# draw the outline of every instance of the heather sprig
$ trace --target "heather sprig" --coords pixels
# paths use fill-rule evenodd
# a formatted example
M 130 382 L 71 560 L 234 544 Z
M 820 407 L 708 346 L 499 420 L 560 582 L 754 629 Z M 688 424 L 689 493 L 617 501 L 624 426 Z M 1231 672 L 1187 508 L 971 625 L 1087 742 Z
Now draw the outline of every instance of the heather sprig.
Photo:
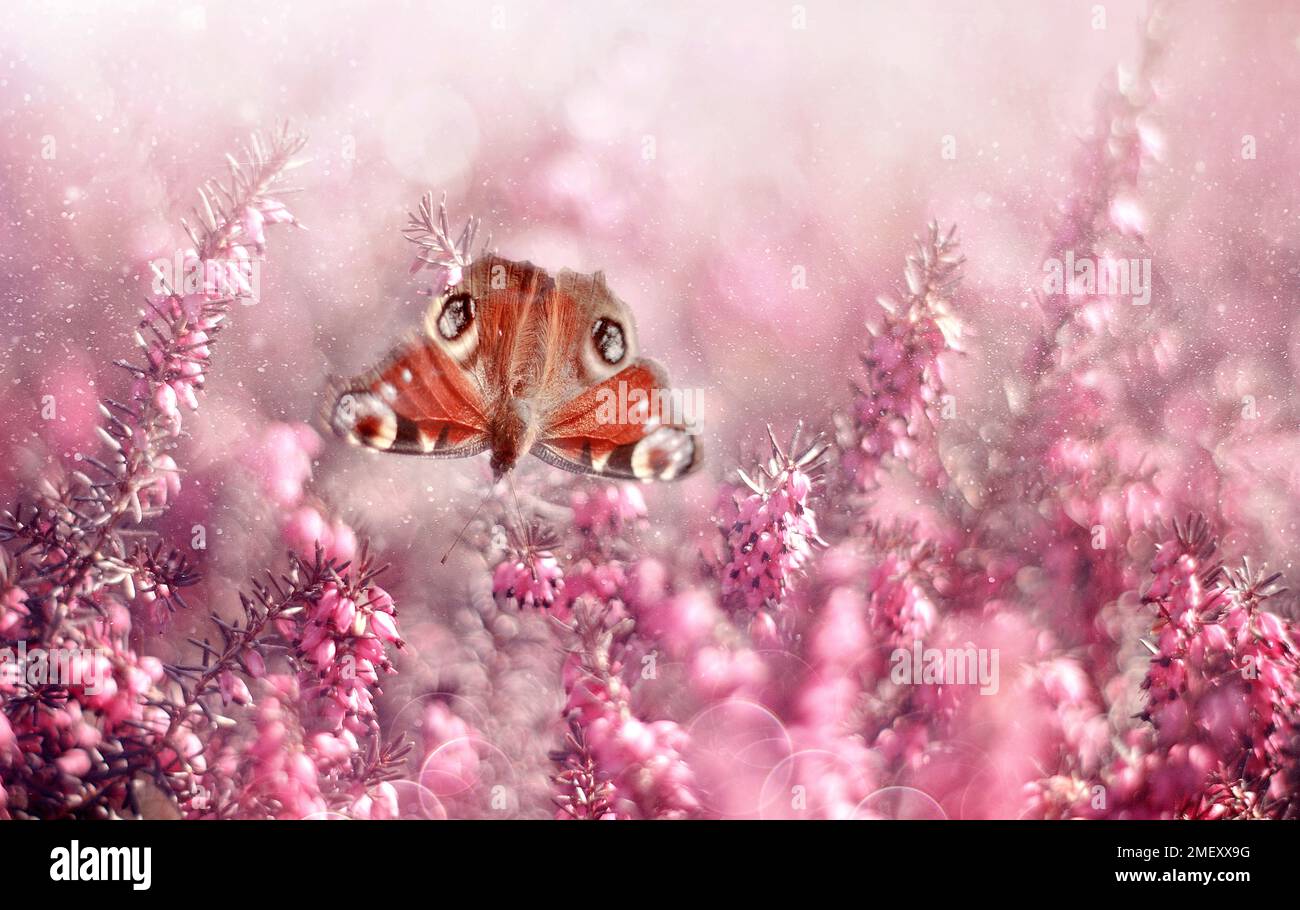
M 1154 725 L 1161 741 L 1199 741 L 1211 746 L 1229 769 L 1244 758 L 1243 772 L 1248 778 L 1268 781 L 1289 762 L 1290 735 L 1300 718 L 1300 660 L 1288 621 L 1263 607 L 1268 600 L 1282 592 L 1275 586 L 1282 573 L 1262 574 L 1245 559 L 1239 568 L 1228 568 L 1212 561 L 1215 548 L 1202 518 L 1194 517 L 1162 545 L 1153 568 L 1155 575 L 1143 600 L 1157 608 L 1148 648 L 1152 651 L 1151 664 L 1143 684 L 1149 699 L 1142 716 Z
M 374 581 L 382 569 L 371 567 L 364 545 L 356 563 L 339 563 L 327 557 L 318 544 L 313 561 L 291 554 L 287 572 L 253 581 L 251 594 L 241 595 L 242 618 L 230 621 L 212 617 L 220 642 L 191 640 L 201 653 L 199 664 L 166 666 L 166 671 L 182 690 L 180 696 L 158 706 L 172 718 L 164 740 L 181 730 L 199 730 L 202 742 L 217 743 L 235 723 L 222 712 L 233 706 L 252 708 L 257 735 L 247 749 L 266 760 L 245 768 L 245 777 L 221 773 L 203 776 L 180 794 L 191 811 L 202 816 L 219 810 L 246 816 L 267 811 L 278 817 L 303 817 L 347 801 L 368 798 L 367 812 L 376 805 L 372 788 L 392 778 L 409 748 L 400 738 L 381 745 L 373 700 L 378 693 L 381 674 L 394 672 L 385 650 L 390 642 L 400 648 L 391 598 Z M 278 781 L 291 789 L 277 793 L 273 811 L 267 809 L 261 789 Z M 286 749 L 294 765 L 280 767 Z M 264 761 L 275 763 L 274 775 Z
M 736 605 L 753 613 L 766 609 L 779 612 L 795 579 L 804 570 L 816 547 L 824 546 L 810 501 L 815 486 L 822 482 L 821 470 L 828 447 L 817 438 L 801 449 L 802 424 L 796 428 L 787 453 L 768 427 L 771 457 L 752 474 L 736 469 L 750 493 L 735 503 L 735 516 L 721 527 L 728 550 L 722 570 L 722 596 Z
M 129 599 L 135 587 L 150 587 L 148 567 L 128 560 L 134 549 L 127 541 L 145 521 L 162 513 L 179 490 L 179 469 L 171 453 L 182 427 L 181 404 L 197 409 L 197 392 L 202 389 L 212 344 L 237 296 L 226 286 L 205 288 L 191 295 L 159 279 L 164 293 L 148 301 L 134 340 L 145 356 L 141 363 L 117 362 L 135 378 L 127 401 L 107 399 L 99 407 L 105 422 L 97 429 L 105 449 L 103 456 L 81 455 L 78 460 L 86 469 L 70 471 L 67 482 L 38 494 L 33 515 L 24 520 L 22 504 L 5 514 L 0 530 L 0 541 L 22 540 L 18 552 L 39 558 L 39 570 L 30 559 L 23 560 L 27 572 L 34 572 L 47 629 L 57 628 L 76 598 L 108 586 L 122 585 Z M 242 241 L 247 212 L 283 209 L 273 194 L 285 191 L 280 182 L 306 141 L 287 127 L 266 141 L 254 136 L 241 163 L 230 157 L 230 181 L 206 184 L 200 191 L 202 206 L 194 226 L 185 224 L 199 262 L 250 260 Z M 131 577 L 144 568 L 144 585 L 130 586 Z
M 579 730 L 585 754 L 574 757 L 587 773 L 611 784 L 615 815 L 645 818 L 679 818 L 692 816 L 700 808 L 692 773 L 683 756 L 689 738 L 679 725 L 669 720 L 643 721 L 633 709 L 631 688 L 625 674 L 624 651 L 635 624 L 618 603 L 606 604 L 589 597 L 575 602 L 570 622 L 556 621 L 570 644 L 563 671 L 566 700 L 564 714 L 571 725 Z M 563 792 L 573 786 L 567 778 L 559 778 Z M 570 794 L 560 793 L 562 800 Z
M 183 430 L 182 405 L 195 409 L 215 339 L 234 300 L 253 292 L 246 273 L 252 258 L 244 244 L 252 231 L 260 252 L 264 238 L 260 224 L 293 220 L 275 196 L 285 191 L 280 181 L 303 146 L 304 138 L 286 128 L 265 141 L 254 136 L 241 162 L 231 157 L 229 181 L 204 184 L 194 225 L 184 225 L 194 246 L 181 258 L 200 264 L 204 278 L 192 289 L 157 275 L 158 294 L 148 300 L 134 339 L 144 355 L 139 363 L 119 362 L 134 378 L 125 400 L 107 399 L 100 405 L 103 455 L 79 455 L 79 468 L 37 490 L 30 505 L 21 502 L 3 516 L 0 539 L 7 543 L 2 644 L 72 654 L 73 680 L 19 681 L 4 696 L 5 725 L 14 731 L 16 749 L 0 756 L 7 814 L 36 817 L 133 815 L 142 811 L 137 795 L 151 779 L 165 795 L 190 795 L 194 776 L 207 772 L 206 746 L 197 736 L 199 729 L 227 725 L 203 700 L 216 676 L 207 676 L 212 654 L 206 651 L 200 671 L 170 668 L 172 683 L 188 678 L 191 686 L 168 684 L 164 662 L 138 653 L 130 641 L 132 603 L 157 612 L 186 604 L 180 590 L 197 582 L 197 573 L 183 553 L 150 539 L 147 521 L 163 513 L 179 491 L 179 468 L 172 453 Z
M 1140 641 L 1149 658 L 1140 686 L 1145 696 L 1138 727 L 1117 737 L 1118 755 L 1106 776 L 1124 814 L 1166 817 L 1251 817 L 1262 813 L 1275 817 L 1295 812 L 1293 782 L 1296 731 L 1300 726 L 1300 663 L 1290 622 L 1263 607 L 1281 592 L 1275 586 L 1280 575 L 1261 573 L 1244 560 L 1240 568 L 1224 568 L 1208 521 L 1194 514 L 1182 523 L 1176 522 L 1158 548 L 1141 602 L 1155 610 L 1149 633 Z
M 583 739 L 582 728 L 571 722 L 565 737 L 565 749 L 552 755 L 552 759 L 562 766 L 555 776 L 555 802 L 558 807 L 556 817 L 561 819 L 600 820 L 614 819 L 618 817 L 614 809 L 616 797 L 614 786 L 607 780 L 602 779 L 595 760 Z
M 1142 237 L 1149 226 L 1140 199 L 1140 179 L 1156 158 L 1163 144 L 1149 113 L 1156 96 L 1155 79 L 1166 51 L 1167 3 L 1155 3 L 1142 29 L 1139 62 L 1129 73 L 1122 70 L 1106 83 L 1096 103 L 1092 130 L 1075 161 L 1075 176 L 1069 195 L 1060 206 L 1048 242 L 1046 256 L 1063 257 L 1067 250 L 1079 258 L 1101 255 L 1125 245 L 1148 251 Z M 1038 298 L 1048 324 L 1030 353 L 1029 375 L 1051 378 L 1051 359 L 1060 353 L 1059 346 L 1071 338 L 1061 331 L 1072 322 L 1079 322 L 1078 289 L 1068 285 Z
M 870 491 L 878 486 L 880 469 L 888 459 L 899 459 L 931 483 L 939 481 L 942 466 L 933 447 L 934 422 L 944 391 L 939 355 L 961 349 L 962 327 L 950 308 L 965 264 L 954 225 L 944 233 L 934 221 L 923 236 L 915 238 L 916 252 L 908 256 L 904 273 L 905 290 L 900 299 L 878 298 L 885 315 L 880 325 L 871 327 L 871 335 L 861 359 L 864 375 L 852 383 L 854 398 L 849 414 L 840 418 L 837 433 L 841 467 L 856 489 Z
M 420 249 L 410 269 L 412 273 L 428 268 L 438 270 L 446 287 L 459 283 L 462 273 L 479 254 L 474 249 L 481 227 L 481 220 L 470 216 L 459 235 L 453 237 L 449 223 L 445 192 L 435 210 L 433 193 L 424 194 L 417 210 L 409 215 L 408 225 L 403 230 L 403 235 Z M 490 248 L 491 238 L 490 233 L 482 242 L 480 251 Z

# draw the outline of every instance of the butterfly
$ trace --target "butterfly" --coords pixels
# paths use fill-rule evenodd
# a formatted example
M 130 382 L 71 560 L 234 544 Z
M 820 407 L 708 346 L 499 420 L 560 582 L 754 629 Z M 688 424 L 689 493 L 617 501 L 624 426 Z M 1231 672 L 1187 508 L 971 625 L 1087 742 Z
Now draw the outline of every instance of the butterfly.
M 563 270 L 554 276 L 532 264 L 486 255 L 474 260 L 457 280 L 431 302 L 420 329 L 398 345 L 378 368 L 334 388 L 327 419 L 335 433 L 356 444 L 378 451 L 444 458 L 470 457 L 488 450 L 495 482 L 529 453 L 554 466 L 576 473 L 642 481 L 667 481 L 682 478 L 701 466 L 702 451 L 695 427 L 681 418 L 681 408 L 657 406 L 674 400 L 666 372 L 656 361 L 640 357 L 635 324 L 630 308 L 610 291 L 601 271 L 590 275 Z

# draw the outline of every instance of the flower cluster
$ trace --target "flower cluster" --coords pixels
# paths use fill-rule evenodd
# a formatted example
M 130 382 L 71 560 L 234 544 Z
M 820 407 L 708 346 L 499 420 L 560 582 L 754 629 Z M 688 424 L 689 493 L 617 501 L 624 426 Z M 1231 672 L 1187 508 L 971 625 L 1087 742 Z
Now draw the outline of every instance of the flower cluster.
M 602 809 L 598 817 L 678 818 L 691 816 L 699 807 L 690 770 L 682 756 L 688 740 L 684 730 L 669 720 L 645 722 L 632 710 L 630 686 L 624 678 L 623 649 L 636 623 L 616 604 L 604 604 L 586 598 L 575 605 L 572 622 L 564 628 L 574 641 L 562 672 L 567 696 L 564 714 L 580 732 L 581 739 L 573 738 L 559 781 L 569 793 L 561 804 L 560 817 L 576 814 L 575 800 L 590 809 L 588 794 L 599 797 Z M 580 771 L 586 787 L 581 798 L 574 791 L 574 770 Z
M 47 818 L 73 814 L 102 818 L 110 817 L 133 802 L 132 775 L 151 759 L 138 753 L 156 742 L 167 726 L 166 716 L 149 704 L 164 680 L 164 665 L 156 658 L 137 655 L 128 645 L 132 619 L 126 609 L 117 603 L 86 633 L 53 634 L 45 640 L 14 636 L 21 645 L 10 648 L 13 638 L 7 638 L 0 667 L 0 693 L 5 707 L 0 733 L 0 818 Z M 175 757 L 158 756 L 163 771 L 173 771 L 180 756 L 195 757 L 201 767 L 198 744 L 187 734 L 172 738 Z
M 565 575 L 545 536 L 541 536 L 536 528 L 529 526 L 518 538 L 505 557 L 496 567 L 493 574 L 493 592 L 499 599 L 527 608 L 548 608 L 555 604 L 566 586 Z
M 368 583 L 355 585 L 350 589 L 342 588 L 338 582 L 327 582 L 305 608 L 301 630 L 295 630 L 295 648 L 309 675 L 316 677 L 308 693 L 309 697 L 320 698 L 319 714 L 322 730 L 351 738 L 351 751 L 356 751 L 354 736 L 371 732 L 376 726 L 372 692 L 377 688 L 381 673 L 394 671 L 386 655 L 386 644 L 403 645 L 397 631 L 393 601 L 381 587 Z
M 787 455 L 768 429 L 773 454 L 752 478 L 742 470 L 738 472 L 751 493 L 737 502 L 735 518 L 723 529 L 728 549 L 723 575 L 722 595 L 754 614 L 766 608 L 779 611 L 794 580 L 812 556 L 814 546 L 825 545 L 819 536 L 815 513 L 808 503 L 826 448 L 816 442 L 805 450 L 799 450 L 799 434 L 797 430 Z
M 556 776 L 556 803 L 559 808 L 557 818 L 585 820 L 616 820 L 618 816 L 614 808 L 615 790 L 610 782 L 601 778 L 595 759 L 582 740 L 582 728 L 575 724 L 566 735 L 566 749 L 556 759 L 562 763 L 562 769 Z
M 861 360 L 865 375 L 854 384 L 855 397 L 848 418 L 840 422 L 838 438 L 844 468 L 860 488 L 868 490 L 877 487 L 879 470 L 887 459 L 895 458 L 933 477 L 938 467 L 923 457 L 930 451 L 920 443 L 930 435 L 944 391 L 940 354 L 960 350 L 961 328 L 949 307 L 960 278 L 964 257 L 960 254 L 955 225 L 944 234 L 934 222 L 925 236 L 917 239 L 917 252 L 908 258 L 905 273 L 906 293 L 900 302 L 883 296 L 879 301 L 885 312 L 882 324 L 873 328 Z
M 203 667 L 169 665 L 166 671 L 181 683 L 181 702 L 188 710 L 168 709 L 174 726 L 214 715 L 208 701 L 219 698 L 224 712 L 252 709 L 252 732 L 232 723 L 201 727 L 207 740 L 199 744 L 208 757 L 208 769 L 199 768 L 181 803 L 187 814 L 200 817 L 303 817 L 327 810 L 355 816 L 354 804 L 361 799 L 364 812 L 381 812 L 390 801 L 386 783 L 410 748 L 398 740 L 381 747 L 373 697 L 379 694 L 380 675 L 392 671 L 386 644 L 400 646 L 391 599 L 377 584 L 364 552 L 352 566 L 328 560 L 318 547 L 314 562 L 293 557 L 288 572 L 253 585 L 252 594 L 242 597 L 243 620 L 231 622 L 214 618 L 221 644 L 204 643 Z
M 1300 674 L 1300 661 L 1289 622 L 1264 608 L 1279 575 L 1262 576 L 1245 561 L 1239 570 L 1226 569 L 1213 558 L 1217 547 L 1203 518 L 1193 517 L 1161 545 L 1144 599 L 1157 609 L 1149 648 L 1153 655 L 1142 686 L 1148 697 L 1142 716 L 1154 726 L 1157 747 L 1174 755 L 1176 746 L 1188 749 L 1188 761 L 1213 762 L 1212 773 L 1229 791 L 1236 787 L 1267 795 L 1280 812 L 1292 798 L 1285 775 L 1293 760 L 1290 752 L 1300 721 L 1300 695 L 1294 686 Z M 1203 779 L 1188 787 L 1188 799 L 1198 803 L 1208 798 Z M 1181 769 L 1164 767 L 1156 772 L 1171 776 Z M 1261 808 L 1253 801 L 1250 813 Z

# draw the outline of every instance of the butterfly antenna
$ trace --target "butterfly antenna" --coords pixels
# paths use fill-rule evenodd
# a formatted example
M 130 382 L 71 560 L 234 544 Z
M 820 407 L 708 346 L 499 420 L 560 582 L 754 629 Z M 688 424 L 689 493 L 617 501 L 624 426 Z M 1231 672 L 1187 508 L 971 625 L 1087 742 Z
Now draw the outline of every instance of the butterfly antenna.
M 524 516 L 513 481 L 513 476 L 507 473 L 506 477 L 519 521 L 520 535 L 530 548 L 532 544 L 531 530 L 524 518 Z
M 492 496 L 495 488 L 495 484 L 486 493 L 462 527 L 453 542 L 441 558 L 440 564 L 445 565 L 449 557 L 461 540 L 470 525 L 477 517 L 487 502 Z

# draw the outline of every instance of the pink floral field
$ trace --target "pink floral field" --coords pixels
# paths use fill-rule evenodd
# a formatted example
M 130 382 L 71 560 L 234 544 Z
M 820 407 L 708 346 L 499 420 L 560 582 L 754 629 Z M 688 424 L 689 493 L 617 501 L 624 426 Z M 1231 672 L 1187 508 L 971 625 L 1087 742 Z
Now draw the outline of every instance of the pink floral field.
M 982 3 L 298 3 L 4 3 L 0 34 L 0 818 L 1300 818 L 1300 659 L 1292 585 L 1300 573 L 1300 141 L 1300 7 L 1289 3 L 986 2 Z M 552 270 L 599 271 L 636 313 L 641 347 L 702 404 L 703 467 L 680 482 L 641 485 L 567 473 L 531 457 L 496 485 L 486 456 L 439 460 L 364 452 L 329 432 L 330 381 L 371 369 L 485 250 Z M 409 218 L 446 195 L 449 243 L 416 248 Z M 454 243 L 471 217 L 483 224 L 475 243 Z

